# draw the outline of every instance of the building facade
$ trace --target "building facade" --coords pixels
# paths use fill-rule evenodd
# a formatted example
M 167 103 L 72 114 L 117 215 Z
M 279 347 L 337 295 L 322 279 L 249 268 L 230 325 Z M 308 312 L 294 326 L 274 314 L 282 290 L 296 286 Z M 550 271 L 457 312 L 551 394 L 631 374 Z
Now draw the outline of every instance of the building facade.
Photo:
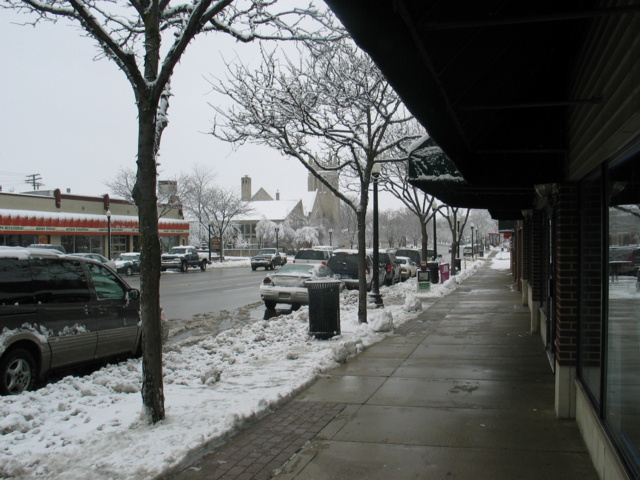
M 398 0 L 390 10 L 383 0 L 326 0 L 360 46 L 373 58 L 410 110 L 449 159 L 436 165 L 419 153 L 409 159 L 409 182 L 453 207 L 488 209 L 494 219 L 515 221 L 512 256 L 514 281 L 531 313 L 531 332 L 539 337 L 555 379 L 555 411 L 559 418 L 576 420 L 600 477 L 609 480 L 640 478 L 640 144 L 640 3 L 634 0 L 543 2 L 469 2 L 462 11 L 456 4 L 436 1 Z
M 107 195 L 96 197 L 64 194 L 58 189 L 54 191 L 40 191 L 22 194 L 8 193 L 0 193 L 0 246 L 25 246 L 38 243 L 62 245 L 68 253 L 98 253 L 108 257 L 114 258 L 120 253 L 128 251 L 139 251 L 139 228 L 137 211 L 134 205 L 124 200 L 112 199 Z M 159 220 L 159 233 L 166 247 L 186 243 L 189 235 L 189 225 L 178 209 L 172 209 Z

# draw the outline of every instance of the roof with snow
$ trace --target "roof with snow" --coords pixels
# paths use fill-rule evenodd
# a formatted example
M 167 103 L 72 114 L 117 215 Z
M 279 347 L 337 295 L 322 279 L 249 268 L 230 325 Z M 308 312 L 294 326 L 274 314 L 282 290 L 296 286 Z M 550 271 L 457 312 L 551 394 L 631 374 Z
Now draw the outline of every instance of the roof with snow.
M 278 200 L 274 201 L 260 201 L 248 202 L 252 209 L 252 211 L 246 214 L 237 216 L 235 220 L 242 221 L 259 221 L 264 218 L 272 221 L 279 222 L 283 222 L 301 202 L 301 200 Z

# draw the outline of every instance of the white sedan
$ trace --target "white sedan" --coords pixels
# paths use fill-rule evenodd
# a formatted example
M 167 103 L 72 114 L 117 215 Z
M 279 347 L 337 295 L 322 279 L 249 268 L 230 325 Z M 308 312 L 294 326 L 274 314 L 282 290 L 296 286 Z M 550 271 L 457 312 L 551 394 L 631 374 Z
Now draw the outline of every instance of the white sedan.
M 412 260 L 408 257 L 401 256 L 397 256 L 396 261 L 400 266 L 400 271 L 401 281 L 405 281 L 410 278 L 417 276 L 417 264 Z
M 295 311 L 298 308 L 302 305 L 308 304 L 308 290 L 305 283 L 310 280 L 334 280 L 336 277 L 332 271 L 327 266 L 319 264 L 314 264 L 288 263 L 276 271 L 267 275 L 260 286 L 259 291 L 267 309 L 274 309 L 277 303 L 281 303 L 290 304 Z

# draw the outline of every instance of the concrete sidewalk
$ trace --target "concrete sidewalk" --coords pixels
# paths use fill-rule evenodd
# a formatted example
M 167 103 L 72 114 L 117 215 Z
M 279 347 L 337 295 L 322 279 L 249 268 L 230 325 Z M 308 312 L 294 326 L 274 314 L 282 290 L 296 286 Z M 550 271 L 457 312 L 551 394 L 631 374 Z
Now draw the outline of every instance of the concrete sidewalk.
M 539 337 L 529 335 L 529 311 L 521 305 L 521 295 L 512 291 L 509 271 L 491 269 L 488 261 L 486 266 L 470 277 L 453 293 L 439 300 L 399 331 L 321 378 L 290 402 L 197 460 L 173 478 L 194 480 L 203 479 L 346 479 L 473 479 L 597 480 L 597 476 L 574 421 L 556 419 L 554 412 L 554 378 Z

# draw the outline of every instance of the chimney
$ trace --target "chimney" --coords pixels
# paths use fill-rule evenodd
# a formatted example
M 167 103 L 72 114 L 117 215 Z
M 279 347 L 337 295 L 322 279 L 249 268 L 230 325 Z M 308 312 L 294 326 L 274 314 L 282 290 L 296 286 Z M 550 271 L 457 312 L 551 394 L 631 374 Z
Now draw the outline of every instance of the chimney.
M 244 201 L 250 201 L 251 199 L 251 178 L 247 175 L 245 175 L 241 180 L 241 200 Z
M 279 189 L 276 193 L 276 201 L 279 201 L 280 200 L 280 196 Z

